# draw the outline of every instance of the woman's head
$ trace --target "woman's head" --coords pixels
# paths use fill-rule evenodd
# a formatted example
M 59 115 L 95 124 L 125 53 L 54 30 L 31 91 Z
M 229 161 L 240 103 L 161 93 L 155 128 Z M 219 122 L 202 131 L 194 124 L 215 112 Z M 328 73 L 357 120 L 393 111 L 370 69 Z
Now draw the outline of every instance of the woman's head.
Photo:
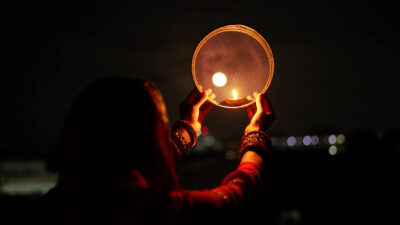
M 98 80 L 88 86 L 78 97 L 66 119 L 64 130 L 57 145 L 60 152 L 61 166 L 60 183 L 72 186 L 74 182 L 83 182 L 89 185 L 99 182 L 106 182 L 112 185 L 118 185 L 122 182 L 128 182 L 139 174 L 144 177 L 148 186 L 163 189 L 175 188 L 177 184 L 175 171 L 173 165 L 173 154 L 170 149 L 168 134 L 169 124 L 165 105 L 160 93 L 154 84 L 142 78 L 129 78 L 113 77 Z

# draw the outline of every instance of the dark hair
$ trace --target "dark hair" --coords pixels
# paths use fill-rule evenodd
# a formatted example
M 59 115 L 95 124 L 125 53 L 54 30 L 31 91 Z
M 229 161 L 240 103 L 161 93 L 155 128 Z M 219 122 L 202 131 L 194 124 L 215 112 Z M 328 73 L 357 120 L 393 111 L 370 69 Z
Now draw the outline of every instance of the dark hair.
M 151 188 L 170 190 L 177 187 L 178 184 L 174 168 L 173 155 L 169 142 L 169 123 L 163 98 L 155 85 L 143 78 L 132 78 L 112 77 L 98 80 L 88 86 L 78 97 L 66 119 L 64 129 L 59 139 L 57 147 L 61 164 L 59 186 L 74 187 L 77 183 L 80 187 L 100 184 L 105 187 L 117 185 L 126 176 L 131 176 L 130 171 L 139 171 Z

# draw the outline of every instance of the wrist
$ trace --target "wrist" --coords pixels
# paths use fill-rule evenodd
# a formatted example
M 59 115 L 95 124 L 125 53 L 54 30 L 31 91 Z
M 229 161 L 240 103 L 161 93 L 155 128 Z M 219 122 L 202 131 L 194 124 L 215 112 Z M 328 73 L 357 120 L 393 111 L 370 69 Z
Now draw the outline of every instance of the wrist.
M 263 162 L 263 158 L 256 152 L 251 150 L 249 150 L 244 153 L 240 163 L 242 164 L 243 163 L 251 162 L 256 164 L 257 166 L 261 166 L 262 162 Z
M 247 134 L 251 132 L 254 132 L 261 131 L 260 127 L 255 125 L 249 124 L 245 129 L 245 134 Z
M 171 133 L 172 146 L 174 150 L 175 156 L 176 161 L 181 161 L 183 155 L 187 153 L 189 149 L 195 146 L 197 142 L 197 137 L 192 128 L 188 123 L 182 120 L 180 120 L 175 122 L 172 130 Z
M 180 132 L 186 139 L 187 140 L 185 146 L 186 144 L 189 148 L 193 148 L 197 143 L 197 134 L 191 123 L 187 122 L 187 120 L 179 120 L 174 123 L 173 130 L 179 130 Z
M 252 131 L 247 133 L 242 137 L 238 154 L 239 159 L 241 160 L 245 153 L 249 151 L 253 151 L 257 153 L 259 156 L 263 158 L 271 151 L 272 145 L 269 135 L 262 131 Z
M 194 131 L 196 135 L 199 131 L 200 133 L 201 128 L 201 124 L 200 124 L 197 122 L 192 122 L 189 120 L 182 119 L 182 121 L 186 122 L 189 126 L 190 125 L 193 130 L 194 130 Z

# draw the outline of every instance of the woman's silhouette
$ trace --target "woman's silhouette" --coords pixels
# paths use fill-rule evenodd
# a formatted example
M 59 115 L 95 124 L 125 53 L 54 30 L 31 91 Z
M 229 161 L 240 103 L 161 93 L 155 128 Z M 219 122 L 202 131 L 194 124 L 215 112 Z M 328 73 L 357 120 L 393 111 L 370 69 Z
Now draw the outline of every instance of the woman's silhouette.
M 264 95 L 257 96 L 256 103 L 247 109 L 250 121 L 242 138 L 238 156 L 241 162 L 237 169 L 228 175 L 217 188 L 209 190 L 185 190 L 180 187 L 174 166 L 174 162 L 181 160 L 183 154 L 196 144 L 196 133 L 200 130 L 203 119 L 213 105 L 206 100 L 211 90 L 200 92 L 194 89 L 180 105 L 181 119 L 175 123 L 171 130 L 162 96 L 154 84 L 142 78 L 124 78 L 114 77 L 99 80 L 88 86 L 77 99 L 66 119 L 64 129 L 60 137 L 57 147 L 60 165 L 60 173 L 57 185 L 43 199 L 40 210 L 40 223 L 49 224 L 186 224 L 204 221 L 204 216 L 219 215 L 233 211 L 244 201 L 251 198 L 257 188 L 259 180 L 259 170 L 264 157 L 271 147 L 269 137 L 263 132 L 274 119 L 271 107 Z

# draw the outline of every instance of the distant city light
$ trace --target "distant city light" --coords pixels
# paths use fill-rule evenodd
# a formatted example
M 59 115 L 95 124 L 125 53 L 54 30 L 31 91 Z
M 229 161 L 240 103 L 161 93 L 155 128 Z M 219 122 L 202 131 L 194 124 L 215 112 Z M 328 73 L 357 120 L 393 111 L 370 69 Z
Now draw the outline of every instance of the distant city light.
M 215 138 L 213 136 L 209 135 L 205 137 L 204 138 L 204 145 L 207 146 L 213 146 L 215 142 Z
M 225 154 L 225 158 L 228 160 L 232 160 L 236 159 L 237 155 L 237 154 L 236 152 L 232 150 L 228 150 Z
M 280 218 L 281 224 L 301 224 L 301 222 L 302 216 L 300 211 L 298 210 L 293 209 L 291 210 L 285 210 L 281 211 Z
M 328 139 L 329 144 L 333 145 L 334 144 L 336 143 L 337 139 L 336 135 L 333 134 L 329 136 Z
M 310 145 L 312 142 L 312 138 L 309 136 L 305 136 L 303 139 L 303 144 L 306 146 Z
M 209 130 L 207 126 L 203 125 L 201 128 L 200 134 L 204 136 L 206 136 L 208 134 Z
M 296 143 L 296 138 L 294 136 L 290 136 L 289 138 L 288 136 L 287 142 L 288 146 L 293 147 Z
M 203 151 L 207 148 L 206 147 L 203 141 L 198 141 L 197 145 L 196 145 L 195 149 L 199 151 Z
M 343 134 L 339 134 L 337 138 L 338 145 L 339 144 L 343 144 L 345 141 L 345 136 Z
M 343 134 L 331 134 L 333 133 L 326 135 L 319 134 L 321 135 L 316 134 L 310 135 L 310 134 L 302 136 L 283 136 L 271 137 L 272 145 L 278 148 L 290 147 L 295 148 L 300 148 L 309 146 L 309 147 L 313 146 L 318 147 L 326 146 L 326 148 L 328 148 L 333 145 L 335 145 L 338 150 L 336 151 L 340 151 L 341 147 L 341 146 L 345 144 L 345 135 Z
M 338 151 L 337 147 L 335 145 L 331 145 L 333 146 L 330 146 L 328 150 L 330 155 L 336 155 Z
M 312 145 L 317 145 L 319 143 L 319 139 L 318 136 L 314 135 L 313 137 L 312 135 L 311 141 Z

